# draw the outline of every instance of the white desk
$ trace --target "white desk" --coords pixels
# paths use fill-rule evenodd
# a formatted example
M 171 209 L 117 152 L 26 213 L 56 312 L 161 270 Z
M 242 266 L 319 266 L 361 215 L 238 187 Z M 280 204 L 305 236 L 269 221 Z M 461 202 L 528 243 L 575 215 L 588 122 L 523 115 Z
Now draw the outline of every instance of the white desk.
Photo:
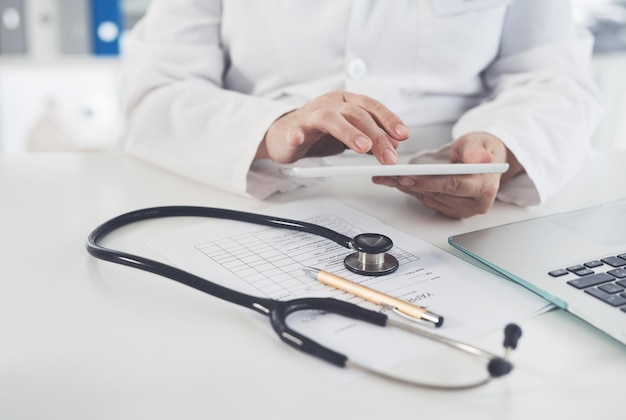
M 498 203 L 489 214 L 460 221 L 442 218 L 395 190 L 352 179 L 337 180 L 260 202 L 219 192 L 121 155 L 0 155 L 0 233 L 0 419 L 293 419 L 379 419 L 383 418 L 480 419 L 624 419 L 622 386 L 626 373 L 626 348 L 569 314 L 557 310 L 520 323 L 525 333 L 513 360 L 517 369 L 508 377 L 477 390 L 453 393 L 420 390 L 363 376 L 346 384 L 329 375 L 320 361 L 293 350 L 257 327 L 241 310 L 178 283 L 90 258 L 83 245 L 93 227 L 119 213 L 145 206 L 179 204 L 218 206 L 259 212 L 275 204 L 320 195 L 330 195 L 447 250 L 447 237 L 453 234 L 563 210 L 578 208 L 625 196 L 626 152 L 597 154 L 590 164 L 591 171 L 580 175 L 564 192 L 541 207 L 522 209 Z M 111 238 L 114 244 L 149 253 L 138 241 L 151 229 L 168 230 L 185 221 L 169 221 L 133 228 Z M 499 352 L 502 338 L 500 331 L 474 342 Z

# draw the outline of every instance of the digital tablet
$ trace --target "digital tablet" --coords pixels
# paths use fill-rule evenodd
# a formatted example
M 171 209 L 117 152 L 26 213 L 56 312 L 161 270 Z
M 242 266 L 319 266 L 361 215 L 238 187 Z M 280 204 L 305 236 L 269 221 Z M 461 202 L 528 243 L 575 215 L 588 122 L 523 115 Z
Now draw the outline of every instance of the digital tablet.
M 349 176 L 378 176 L 443 175 L 456 175 L 490 173 L 504 173 L 509 167 L 508 163 L 444 163 L 440 164 L 409 164 L 387 165 L 365 165 L 343 166 L 298 167 L 281 168 L 281 172 L 286 175 L 305 178 L 326 177 Z

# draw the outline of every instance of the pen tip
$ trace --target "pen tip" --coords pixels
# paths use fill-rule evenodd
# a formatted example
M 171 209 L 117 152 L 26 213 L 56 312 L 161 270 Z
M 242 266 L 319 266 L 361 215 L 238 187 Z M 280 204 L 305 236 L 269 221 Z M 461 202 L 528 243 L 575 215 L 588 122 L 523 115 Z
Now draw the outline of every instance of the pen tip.
M 308 275 L 314 278 L 316 278 L 320 270 L 312 267 L 303 266 L 305 267 L 301 267 L 301 270 Z

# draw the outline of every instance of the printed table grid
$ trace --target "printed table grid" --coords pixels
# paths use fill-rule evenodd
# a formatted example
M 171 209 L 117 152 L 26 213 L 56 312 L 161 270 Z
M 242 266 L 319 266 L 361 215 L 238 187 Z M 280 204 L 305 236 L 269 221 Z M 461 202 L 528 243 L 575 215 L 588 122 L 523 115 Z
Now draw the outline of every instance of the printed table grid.
M 243 234 L 196 245 L 196 249 L 268 297 L 276 299 L 285 299 L 300 296 L 327 287 L 320 283 L 303 275 L 301 268 L 305 266 L 318 266 L 335 261 L 342 261 L 346 254 L 345 248 L 325 238 L 304 232 L 273 228 L 267 228 L 256 232 Z M 322 214 L 308 221 L 340 232 L 352 238 L 361 232 L 357 227 L 342 219 L 330 214 Z M 395 247 L 392 253 L 401 263 L 415 261 L 417 257 Z

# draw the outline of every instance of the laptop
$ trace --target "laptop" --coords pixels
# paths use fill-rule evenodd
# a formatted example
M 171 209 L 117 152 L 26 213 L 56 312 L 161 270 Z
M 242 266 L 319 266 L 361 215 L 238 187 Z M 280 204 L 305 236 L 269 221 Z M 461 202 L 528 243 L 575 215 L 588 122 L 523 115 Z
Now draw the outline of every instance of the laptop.
M 458 235 L 448 238 L 451 245 L 492 268 L 506 277 L 528 288 L 559 307 L 575 315 L 626 345 L 626 199 L 575 211 L 551 215 Z

